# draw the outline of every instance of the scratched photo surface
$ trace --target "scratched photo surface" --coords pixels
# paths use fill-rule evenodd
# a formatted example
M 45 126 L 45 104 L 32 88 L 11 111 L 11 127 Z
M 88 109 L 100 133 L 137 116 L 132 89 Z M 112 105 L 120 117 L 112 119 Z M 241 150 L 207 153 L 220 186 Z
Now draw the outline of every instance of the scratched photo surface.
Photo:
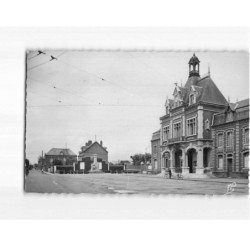
M 182 195 L 248 195 L 249 146 L 249 54 L 244 51 L 130 51 L 58 50 L 38 49 L 26 51 L 25 108 L 25 136 L 24 191 L 35 193 L 55 193 L 137 195 L 159 194 Z

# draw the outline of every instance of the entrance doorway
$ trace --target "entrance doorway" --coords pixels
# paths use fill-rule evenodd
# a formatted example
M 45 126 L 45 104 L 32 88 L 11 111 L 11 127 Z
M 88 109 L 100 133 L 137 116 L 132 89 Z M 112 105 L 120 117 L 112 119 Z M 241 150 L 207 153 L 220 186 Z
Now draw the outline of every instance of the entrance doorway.
M 227 159 L 227 174 L 229 177 L 232 172 L 233 170 L 233 160 L 231 154 Z
M 158 164 L 157 160 L 154 160 L 154 169 L 157 170 L 158 168 Z
M 206 168 L 210 167 L 210 157 L 211 149 L 209 148 L 204 148 L 203 153 L 203 164 L 204 168 Z
M 170 156 L 169 152 L 165 152 L 163 156 L 164 158 L 164 168 L 166 169 L 170 167 Z
M 182 171 L 182 150 L 177 150 L 175 153 L 175 172 L 177 173 L 181 173 Z
M 192 148 L 193 149 L 189 149 L 187 153 L 188 157 L 188 161 L 189 173 L 194 173 L 196 172 L 197 156 L 196 150 Z

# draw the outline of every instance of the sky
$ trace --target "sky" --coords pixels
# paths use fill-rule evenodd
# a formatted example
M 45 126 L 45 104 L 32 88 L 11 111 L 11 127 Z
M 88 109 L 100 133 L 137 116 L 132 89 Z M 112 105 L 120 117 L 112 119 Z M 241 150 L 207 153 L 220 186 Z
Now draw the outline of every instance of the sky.
M 82 146 L 89 140 L 98 141 L 102 140 L 109 153 L 109 161 L 130 160 L 130 156 L 136 153 L 152 152 L 150 142 L 152 133 L 160 128 L 160 116 L 164 115 L 165 110 L 164 106 L 167 96 L 171 99 L 174 89 L 174 82 L 184 86 L 188 77 L 188 62 L 194 51 L 180 51 L 176 52 L 164 51 L 109 51 L 43 50 L 45 54 L 37 55 L 38 51 L 27 51 L 27 61 L 26 100 L 27 104 L 26 115 L 26 157 L 33 163 L 37 162 L 38 156 L 49 151 L 52 147 L 63 148 L 69 148 L 77 154 Z M 249 98 L 249 58 L 247 52 L 239 51 L 235 52 L 195 52 L 200 61 L 200 76 L 207 75 L 209 65 L 211 77 L 224 96 L 232 102 Z M 50 61 L 52 55 L 58 59 Z

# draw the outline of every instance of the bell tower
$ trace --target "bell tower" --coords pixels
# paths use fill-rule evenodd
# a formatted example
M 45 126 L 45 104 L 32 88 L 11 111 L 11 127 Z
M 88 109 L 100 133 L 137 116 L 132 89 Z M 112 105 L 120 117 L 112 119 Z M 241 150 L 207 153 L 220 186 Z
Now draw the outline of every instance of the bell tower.
M 197 56 L 196 58 L 195 52 L 192 57 L 190 59 L 188 65 L 189 63 L 189 77 L 193 76 L 197 76 L 200 77 L 199 70 L 200 70 L 199 65 L 200 61 L 199 60 Z

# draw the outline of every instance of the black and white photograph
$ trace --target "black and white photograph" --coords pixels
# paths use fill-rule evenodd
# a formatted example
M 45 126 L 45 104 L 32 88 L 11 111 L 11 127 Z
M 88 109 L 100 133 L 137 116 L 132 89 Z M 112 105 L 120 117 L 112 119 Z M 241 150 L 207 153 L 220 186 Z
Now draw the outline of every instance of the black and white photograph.
M 0 177 L 0 249 L 42 250 L 47 249 L 102 249 L 117 250 L 140 249 L 144 250 L 179 249 L 205 250 L 218 249 L 247 249 L 249 245 L 250 200 L 249 195 L 249 103 L 250 41 L 249 6 L 247 1 L 220 1 L 212 0 L 204 2 L 198 0 L 182 1 L 151 0 L 141 1 L 134 0 L 120 1 L 111 0 L 33 1 L 12 1 L 2 2 L 0 13 L 0 112 L 1 116 L 0 129 L 1 172 Z
M 28 193 L 118 194 L 133 195 L 228 195 L 233 196 L 248 195 L 249 147 L 249 55 L 247 51 L 208 51 L 106 50 L 72 50 L 38 48 L 26 51 L 25 124 L 25 146 L 24 191 Z

